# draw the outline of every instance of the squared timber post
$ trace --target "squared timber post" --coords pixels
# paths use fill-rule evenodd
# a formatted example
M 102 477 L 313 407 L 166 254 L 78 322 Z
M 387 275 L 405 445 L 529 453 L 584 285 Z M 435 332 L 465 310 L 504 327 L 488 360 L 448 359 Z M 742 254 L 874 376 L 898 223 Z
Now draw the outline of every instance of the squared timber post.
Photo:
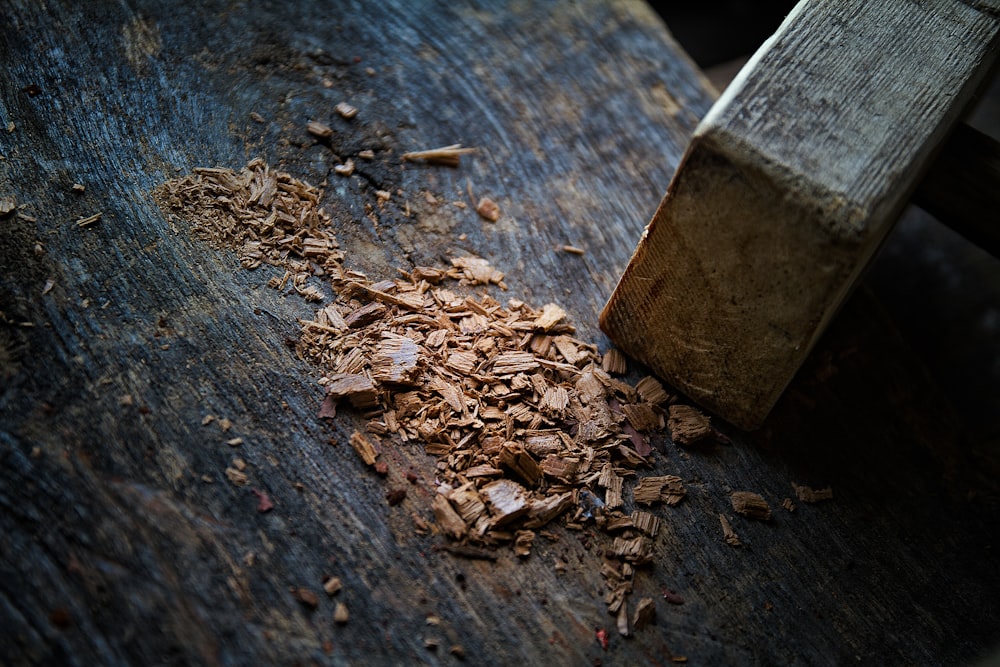
M 700 123 L 667 191 L 601 317 L 601 326 L 614 342 L 705 407 L 743 428 L 755 428 L 766 417 L 904 208 L 921 175 L 996 58 L 1000 3 L 895 0 L 830 2 L 802 0 L 747 65 Z

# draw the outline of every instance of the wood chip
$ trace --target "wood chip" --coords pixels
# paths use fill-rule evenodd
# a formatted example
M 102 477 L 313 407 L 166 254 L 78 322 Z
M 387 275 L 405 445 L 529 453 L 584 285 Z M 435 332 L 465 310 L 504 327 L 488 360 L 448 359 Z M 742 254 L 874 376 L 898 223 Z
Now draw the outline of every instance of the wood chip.
M 697 444 L 713 437 L 714 431 L 708 417 L 692 406 L 677 404 L 669 407 L 667 427 L 674 442 L 683 446 L 691 446 Z
M 334 622 L 339 625 L 345 625 L 349 620 L 349 612 L 345 602 L 338 602 L 336 605 L 333 616 Z
M 529 495 L 526 489 L 516 482 L 506 479 L 498 479 L 484 486 L 481 491 L 483 496 L 487 501 L 493 518 L 493 526 L 500 526 L 512 522 L 528 512 L 529 508 L 528 501 Z
M 670 400 L 670 396 L 667 394 L 662 385 L 657 379 L 651 376 L 646 376 L 639 381 L 636 385 L 636 390 L 644 401 L 656 405 L 664 405 Z
M 324 139 L 332 136 L 333 130 L 326 124 L 316 121 L 309 121 L 306 128 L 309 133 L 316 137 Z
M 504 274 L 494 269 L 488 261 L 479 257 L 465 256 L 451 259 L 452 265 L 461 271 L 460 275 L 471 285 L 484 285 L 495 284 L 505 289 L 507 285 L 503 284 Z
M 742 546 L 742 543 L 733 529 L 727 517 L 723 514 L 719 514 L 719 518 L 722 528 L 724 540 L 728 545 L 735 547 Z
M 335 403 L 346 397 L 352 406 L 359 409 L 368 409 L 378 405 L 378 395 L 371 379 L 362 374 L 334 374 L 326 386 L 327 400 Z
M 476 206 L 476 211 L 481 218 L 490 222 L 495 222 L 499 219 L 501 214 L 499 206 L 496 202 L 489 198 L 484 197 L 479 200 Z
M 341 579 L 339 577 L 331 576 L 325 578 L 323 582 L 323 588 L 326 594 L 331 597 L 337 594 L 343 587 Z
M 17 211 L 17 202 L 15 196 L 5 196 L 0 198 L 0 217 L 6 217 Z
M 808 503 L 817 503 L 825 500 L 829 500 L 833 498 L 833 492 L 831 487 L 827 487 L 822 489 L 815 489 L 806 485 L 802 485 L 792 482 L 791 484 L 798 499 L 803 502 Z
M 372 378 L 375 382 L 402 385 L 419 385 L 422 372 L 422 366 L 419 346 L 411 339 L 401 336 L 394 336 L 383 340 L 380 344 L 376 353 L 371 359 Z
M 78 219 L 75 223 L 77 227 L 84 228 L 91 226 L 99 221 L 102 217 L 103 213 L 102 212 L 98 212 L 89 216 Z
M 584 255 L 586 251 L 582 248 L 572 245 L 565 244 L 559 247 L 560 250 L 567 253 L 580 256 Z
M 496 460 L 498 467 L 511 473 L 529 487 L 536 487 L 541 480 L 543 474 L 541 468 L 528 452 L 515 443 L 508 443 L 501 450 Z
M 354 173 L 355 169 L 355 163 L 351 158 L 342 163 L 334 166 L 334 172 L 338 175 L 348 177 Z
M 366 465 L 370 466 L 374 465 L 379 454 L 378 449 L 372 439 L 358 431 L 354 431 L 350 437 L 350 443 L 352 447 Z
M 771 517 L 771 510 L 765 499 L 757 493 L 745 491 L 736 491 L 731 494 L 731 501 L 734 511 L 749 518 L 768 521 Z
M 652 542 L 647 538 L 643 536 L 637 536 L 632 538 L 615 537 L 611 546 L 610 552 L 615 556 L 634 564 L 642 564 L 650 562 L 653 556 L 653 549 Z
M 436 523 L 445 534 L 452 539 L 458 540 L 465 536 L 468 531 L 468 527 L 466 523 L 462 518 L 455 510 L 450 502 L 444 495 L 437 494 L 432 502 L 432 507 L 435 517 Z
M 606 372 L 613 375 L 624 375 L 627 371 L 627 362 L 624 354 L 620 352 L 617 348 L 609 348 L 602 357 L 602 369 Z
M 345 102 L 340 102 L 335 107 L 335 109 L 340 116 L 346 119 L 352 119 L 359 113 L 357 108 Z
M 659 530 L 661 523 L 659 518 L 649 512 L 637 510 L 631 514 L 630 519 L 635 528 L 651 538 L 656 536 Z
M 533 323 L 533 327 L 538 330 L 547 332 L 551 330 L 566 317 L 566 313 L 562 308 L 555 304 L 549 303 L 544 306 L 541 313 Z
M 535 537 L 535 532 L 531 530 L 518 530 L 515 535 L 514 548 L 515 553 L 520 557 L 524 558 L 529 556 L 531 552 L 531 548 Z
M 475 148 L 464 148 L 459 144 L 456 144 L 435 149 L 408 152 L 401 155 L 402 161 L 422 161 L 428 163 L 456 167 L 459 165 L 461 156 L 475 151 Z
M 310 610 L 314 610 L 318 607 L 319 599 L 315 592 L 303 587 L 292 587 L 291 590 L 292 596 Z
M 622 411 L 625 415 L 629 422 L 637 431 L 646 432 L 650 432 L 662 428 L 663 425 L 660 413 L 655 410 L 651 404 L 647 403 L 640 403 L 638 404 L 625 404 L 621 406 Z
M 665 476 L 651 476 L 642 478 L 633 490 L 633 496 L 636 503 L 641 504 L 651 505 L 657 502 L 663 502 L 669 505 L 675 505 L 683 499 L 686 493 L 680 478 L 672 475 Z

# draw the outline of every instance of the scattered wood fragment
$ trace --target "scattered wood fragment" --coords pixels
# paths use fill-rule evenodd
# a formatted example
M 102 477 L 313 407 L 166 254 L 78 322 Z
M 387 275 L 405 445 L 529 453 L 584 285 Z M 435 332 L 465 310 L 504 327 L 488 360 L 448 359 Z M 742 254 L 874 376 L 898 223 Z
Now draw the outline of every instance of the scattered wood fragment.
M 17 211 L 17 199 L 13 196 L 0 197 L 0 217 L 6 217 Z
M 332 576 L 328 576 L 324 578 L 323 585 L 324 592 L 329 596 L 333 597 L 342 589 L 343 585 L 340 577 Z
M 573 245 L 563 244 L 559 249 L 566 253 L 580 256 L 585 255 L 586 251 L 582 248 Z
M 343 163 L 334 166 L 334 172 L 338 175 L 348 177 L 354 173 L 355 169 L 355 164 L 352 159 L 348 159 Z
M 317 121 L 309 121 L 306 128 L 308 133 L 319 138 L 324 139 L 331 137 L 333 133 L 332 128 L 325 124 Z
M 736 547 L 742 546 L 742 543 L 732 527 L 727 517 L 723 514 L 719 514 L 719 518 L 723 533 L 724 540 L 729 546 Z
M 499 219 L 501 214 L 499 205 L 491 199 L 483 196 L 476 205 L 476 211 L 480 217 L 489 222 L 495 222 Z
M 685 447 L 695 445 L 712 438 L 715 432 L 708 417 L 696 408 L 690 405 L 677 404 L 669 406 L 667 427 L 674 442 Z
M 366 465 L 370 466 L 374 465 L 379 454 L 378 449 L 370 437 L 356 430 L 350 437 L 349 441 L 351 445 Z
M 731 494 L 731 501 L 734 511 L 749 518 L 768 521 L 771 517 L 771 510 L 765 499 L 757 493 L 744 491 L 736 491 Z
M 475 152 L 475 148 L 464 148 L 459 144 L 454 144 L 440 148 L 418 151 L 407 152 L 401 155 L 402 161 L 422 161 L 427 163 L 455 167 L 459 165 L 461 156 L 470 153 Z
M 294 598 L 310 610 L 315 610 L 318 606 L 319 602 L 319 598 L 312 590 L 302 587 L 292 587 L 290 590 Z
M 660 382 L 655 378 L 651 376 L 646 376 L 640 380 L 636 385 L 636 390 L 643 400 L 652 404 L 661 406 L 666 405 L 670 398 Z
M 627 371 L 627 362 L 625 356 L 616 348 L 610 348 L 605 353 L 602 358 L 601 364 L 604 371 L 611 375 L 624 375 Z
M 335 109 L 340 116 L 346 119 L 352 119 L 357 116 L 359 110 L 346 102 L 340 102 L 335 107 Z
M 103 212 L 98 212 L 88 216 L 79 219 L 75 221 L 76 226 L 80 228 L 86 228 L 95 224 L 102 218 Z
M 345 602 L 338 602 L 335 607 L 333 618 L 334 622 L 339 625 L 345 625 L 349 620 L 349 612 Z
M 84 193 L 86 189 L 84 185 L 79 183 L 74 183 L 71 187 L 72 192 L 80 194 Z
M 685 497 L 686 491 L 679 477 L 671 475 L 665 476 L 650 476 L 642 478 L 633 490 L 633 497 L 637 504 L 651 505 L 658 502 L 662 502 L 671 505 L 676 505 Z
M 806 485 L 802 485 L 792 482 L 791 484 L 798 499 L 803 502 L 808 503 L 817 503 L 825 500 L 829 500 L 833 498 L 833 492 L 831 487 L 827 487 L 822 489 L 815 489 Z

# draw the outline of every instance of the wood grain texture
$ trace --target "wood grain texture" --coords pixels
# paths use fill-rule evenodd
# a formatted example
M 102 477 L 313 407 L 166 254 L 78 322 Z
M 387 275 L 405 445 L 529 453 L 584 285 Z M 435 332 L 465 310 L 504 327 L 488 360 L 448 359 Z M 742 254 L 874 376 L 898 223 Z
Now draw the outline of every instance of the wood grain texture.
M 498 550 L 496 562 L 461 559 L 442 551 L 443 538 L 415 535 L 411 514 L 432 519 L 434 462 L 412 445 L 383 446 L 389 479 L 372 474 L 348 444 L 358 422 L 347 415 L 320 421 L 318 374 L 286 345 L 313 306 L 264 286 L 276 270 L 243 271 L 234 254 L 209 247 L 166 219 L 149 196 L 155 185 L 200 165 L 240 167 L 256 156 L 326 189 L 325 200 L 350 263 L 376 276 L 474 251 L 507 272 L 508 297 L 563 304 L 582 336 L 600 339 L 595 320 L 697 123 L 712 103 L 706 86 L 647 8 L 637 3 L 345 3 L 321 10 L 311 3 L 150 2 L 7 2 L 0 40 L 0 118 L 15 129 L 0 133 L 0 196 L 14 196 L 27 217 L 0 218 L 0 375 L 0 653 L 5 664 L 461 664 L 446 649 L 459 643 L 469 664 L 660 664 L 682 654 L 693 664 L 942 663 L 970 660 L 998 641 L 996 481 L 972 464 L 960 420 L 875 305 L 867 297 L 852 301 L 806 373 L 757 440 L 733 433 L 734 444 L 687 453 L 660 436 L 655 474 L 681 475 L 689 493 L 680 506 L 653 510 L 664 521 L 652 568 L 641 570 L 633 597 L 657 600 L 657 624 L 602 651 L 593 629 L 615 625 L 604 609 L 598 538 L 555 526 L 556 542 L 539 539 L 528 561 Z M 793 482 L 834 487 L 835 500 L 756 524 L 729 516 L 745 547 L 727 547 L 717 526 L 733 489 L 759 492 L 777 509 Z M 457 169 L 400 164 L 399 154 L 459 142 L 480 149 Z M 425 190 L 444 201 L 467 200 L 467 182 L 503 210 L 496 225 L 482 222 L 471 209 L 423 207 Z M 370 148 L 377 155 L 347 179 L 330 172 L 338 161 Z M 248 486 L 234 487 L 223 473 L 236 455 L 247 461 Z M 327 146 L 305 132 L 311 119 L 335 130 Z M 305 587 L 320 595 L 315 612 L 297 600 L 289 588 Z M 344 586 L 334 599 L 322 592 L 323 575 L 339 576 Z M 332 110 L 345 99 L 361 111 L 348 123 Z M 251 489 L 267 492 L 276 508 L 262 515 Z M 384 493 L 405 486 L 407 499 L 390 508 Z M 378 210 L 377 189 L 404 193 Z M 333 622 L 336 601 L 348 605 L 348 623 Z M 583 257 L 553 250 L 566 242 L 587 249 Z M 73 221 L 99 211 L 103 217 L 85 230 Z M 685 604 L 666 604 L 662 590 L 677 591 Z
M 643 360 L 701 404 L 747 429 L 759 425 L 787 385 L 897 219 L 931 159 L 995 60 L 1000 27 L 997 16 L 950 0 L 919 5 L 907 2 L 829 4 L 803 1 L 745 67 L 701 123 L 683 163 L 604 314 L 604 328 L 626 351 Z M 658 336 L 635 335 L 646 330 L 662 332 Z

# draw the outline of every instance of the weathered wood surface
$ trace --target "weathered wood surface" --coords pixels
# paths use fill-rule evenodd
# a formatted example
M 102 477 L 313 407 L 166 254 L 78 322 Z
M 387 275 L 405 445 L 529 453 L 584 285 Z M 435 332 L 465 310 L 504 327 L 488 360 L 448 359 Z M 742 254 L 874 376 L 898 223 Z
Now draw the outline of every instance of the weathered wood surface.
M 767 415 L 896 222 L 923 173 L 994 63 L 1000 39 L 1000 20 L 988 5 L 974 8 L 956 0 L 916 4 L 907 1 L 830 3 L 803 0 L 742 70 L 696 130 L 692 144 L 602 318 L 603 328 L 624 350 L 641 359 L 699 403 L 745 428 L 756 428 Z
M 0 116 L 15 129 L 0 133 L 0 196 L 13 195 L 33 219 L 0 218 L 0 309 L 3 313 L 0 412 L 0 651 L 6 664 L 456 664 L 447 647 L 461 645 L 470 664 L 665 664 L 683 654 L 693 664 L 955 663 L 980 655 L 999 639 L 995 441 L 969 439 L 961 417 L 866 293 L 851 301 L 763 432 L 704 450 L 683 451 L 664 439 L 654 474 L 678 474 L 689 490 L 680 506 L 655 510 L 666 522 L 653 567 L 639 573 L 633 598 L 656 598 L 658 623 L 627 640 L 616 636 L 602 600 L 597 537 L 556 527 L 558 542 L 538 544 L 527 562 L 500 550 L 496 562 L 461 560 L 439 550 L 444 538 L 414 535 L 411 514 L 431 518 L 433 461 L 411 444 L 386 448 L 389 480 L 371 474 L 347 443 L 356 423 L 343 414 L 330 425 L 318 419 L 318 373 L 285 345 L 312 306 L 263 286 L 276 270 L 243 271 L 232 253 L 211 249 L 165 219 L 148 194 L 165 179 L 204 165 L 241 166 L 257 155 L 325 188 L 347 261 L 373 275 L 393 276 L 396 266 L 443 263 L 454 251 L 476 251 L 508 272 L 506 296 L 566 306 L 582 337 L 599 340 L 595 321 L 711 96 L 649 10 L 635 2 L 459 7 L 399 2 L 325 8 L 306 3 L 53 3 L 8 2 L 0 38 Z M 456 169 L 399 165 L 401 152 L 455 143 L 480 147 Z M 468 209 L 422 207 L 424 190 L 447 201 L 467 199 L 467 184 L 498 201 L 504 214 L 494 226 Z M 779 507 L 792 481 L 834 488 L 835 500 L 787 513 Z M 776 511 L 769 524 L 746 521 L 731 512 L 731 490 L 760 492 Z M 378 158 L 347 180 L 331 174 L 336 158 L 373 148 Z M 401 190 L 413 216 L 394 204 L 366 217 L 376 189 Z M 223 472 L 236 455 L 248 461 L 249 486 L 231 486 Z M 309 119 L 327 122 L 337 131 L 328 147 L 304 131 Z M 736 550 L 723 543 L 718 514 L 726 513 L 745 546 Z M 318 609 L 309 612 L 288 590 L 302 585 L 320 594 Z M 344 589 L 332 600 L 321 592 L 323 575 L 340 576 Z M 362 110 L 350 124 L 332 111 L 344 99 Z M 260 515 L 251 487 L 267 492 L 277 507 Z M 200 422 L 207 413 L 233 420 L 230 432 Z M 384 493 L 406 483 L 404 503 L 389 508 Z M 606 653 L 593 638 L 596 626 L 613 631 Z M 335 600 L 349 605 L 349 622 L 333 623 Z M 98 210 L 104 217 L 85 230 L 73 222 Z M 587 249 L 583 257 L 552 250 L 566 242 Z M 678 591 L 685 604 L 667 604 L 662 589 Z

